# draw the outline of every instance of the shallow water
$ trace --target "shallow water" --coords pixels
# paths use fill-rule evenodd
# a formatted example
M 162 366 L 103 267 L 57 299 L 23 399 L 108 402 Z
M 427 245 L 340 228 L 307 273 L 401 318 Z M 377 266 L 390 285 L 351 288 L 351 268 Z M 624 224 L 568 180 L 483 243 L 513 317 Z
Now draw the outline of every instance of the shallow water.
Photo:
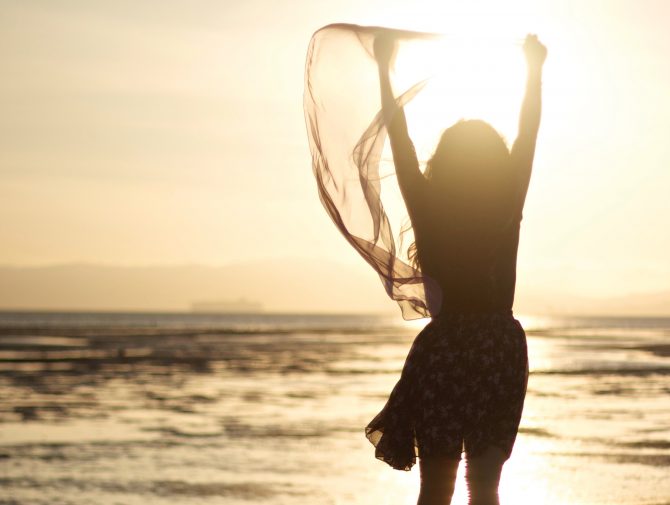
M 418 489 L 418 469 L 401 473 L 374 459 L 374 450 L 363 434 L 363 427 L 382 407 L 397 378 L 412 340 L 421 326 L 387 318 L 352 316 L 213 316 L 181 314 L 4 314 L 0 316 L 0 504 L 252 504 L 414 504 Z M 502 503 L 666 505 L 670 496 L 670 319 L 544 318 L 519 317 L 528 332 L 531 374 L 521 430 L 511 459 L 505 466 L 501 488 Z M 461 475 L 453 504 L 466 503 Z

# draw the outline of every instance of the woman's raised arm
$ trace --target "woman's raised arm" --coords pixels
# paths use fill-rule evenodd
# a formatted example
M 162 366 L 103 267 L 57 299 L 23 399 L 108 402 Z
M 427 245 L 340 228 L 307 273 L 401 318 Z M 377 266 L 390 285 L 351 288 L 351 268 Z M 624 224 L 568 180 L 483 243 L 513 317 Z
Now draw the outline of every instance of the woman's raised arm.
M 395 41 L 389 37 L 382 36 L 374 40 L 374 53 L 378 64 L 382 107 L 385 125 L 387 129 L 397 176 L 400 188 L 408 209 L 413 205 L 409 202 L 416 202 L 415 198 L 420 194 L 426 181 L 420 169 L 414 146 L 409 136 L 406 119 L 403 107 L 398 105 L 394 96 L 390 79 L 390 69 L 395 49 Z
M 547 49 L 538 39 L 536 35 L 528 35 L 523 46 L 528 68 L 528 72 L 525 96 L 522 105 L 520 114 L 518 135 L 513 145 L 511 153 L 514 169 L 518 171 L 519 183 L 519 213 L 523 207 L 530 179 L 534 157 L 537 135 L 539 129 L 541 114 L 541 89 L 542 69 L 547 53 Z

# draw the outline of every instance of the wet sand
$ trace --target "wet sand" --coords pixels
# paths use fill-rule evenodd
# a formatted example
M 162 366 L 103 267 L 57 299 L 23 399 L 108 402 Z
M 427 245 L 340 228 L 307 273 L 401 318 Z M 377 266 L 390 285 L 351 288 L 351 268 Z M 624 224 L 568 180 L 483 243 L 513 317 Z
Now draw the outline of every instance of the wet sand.
M 396 472 L 374 458 L 373 449 L 363 435 L 363 427 L 381 407 L 394 384 L 417 328 L 380 318 L 325 320 L 295 316 L 295 320 L 263 318 L 209 320 L 192 316 L 130 318 L 51 321 L 24 316 L 0 317 L 0 503 L 25 504 L 154 503 L 299 504 L 310 503 L 415 504 L 419 471 Z M 616 320 L 535 322 L 522 320 L 528 330 L 531 376 L 521 429 L 511 460 L 506 465 L 500 492 L 504 503 L 665 505 L 670 494 L 670 386 L 669 321 L 622 323 Z M 465 491 L 461 480 L 453 503 L 465 503 Z

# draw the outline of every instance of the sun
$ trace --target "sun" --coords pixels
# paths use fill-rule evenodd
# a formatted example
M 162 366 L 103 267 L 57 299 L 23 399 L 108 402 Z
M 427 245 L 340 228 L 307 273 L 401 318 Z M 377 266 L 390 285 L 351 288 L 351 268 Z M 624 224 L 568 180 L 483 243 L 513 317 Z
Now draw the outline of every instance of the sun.
M 420 159 L 424 161 L 429 158 L 442 131 L 460 119 L 483 119 L 493 126 L 511 143 L 515 138 L 519 111 L 524 91 L 525 69 L 521 46 L 522 40 L 506 38 L 482 38 L 446 35 L 439 38 L 402 43 L 395 62 L 394 85 L 397 96 L 417 82 L 428 78 L 426 87 L 406 108 L 410 133 Z
M 436 1 L 431 10 L 431 19 L 423 18 L 421 12 L 415 10 L 410 19 L 385 19 L 381 24 L 419 31 L 431 36 L 400 40 L 397 48 L 391 77 L 396 98 L 423 80 L 426 86 L 405 106 L 408 127 L 422 171 L 433 154 L 443 131 L 462 119 L 480 119 L 492 125 L 502 135 L 510 149 L 517 135 L 519 115 L 524 94 L 527 69 L 522 47 L 528 26 L 534 26 L 531 19 L 514 11 L 498 12 L 498 3 L 479 1 L 471 12 L 439 12 Z M 381 190 L 384 209 L 392 223 L 401 223 L 408 229 L 398 247 L 400 260 L 406 261 L 406 247 L 414 240 L 402 197 L 393 177 L 395 172 L 388 138 L 381 156 L 380 171 L 382 178 Z M 449 11 L 455 4 L 439 4 Z
M 393 68 L 392 79 L 395 95 L 399 96 L 418 83 L 426 80 L 425 88 L 405 106 L 409 130 L 422 170 L 433 153 L 443 131 L 461 119 L 481 119 L 491 124 L 506 140 L 510 147 L 516 136 L 519 113 L 525 86 L 525 64 L 521 47 L 522 39 L 496 38 L 481 38 L 469 36 L 444 35 L 427 38 L 403 40 L 398 46 Z M 402 223 L 407 229 L 398 246 L 398 257 L 407 263 L 407 248 L 414 240 L 400 190 L 393 178 L 382 177 L 381 186 L 383 205 L 391 223 Z M 392 153 L 387 139 L 382 155 L 380 170 L 382 176 L 394 174 Z

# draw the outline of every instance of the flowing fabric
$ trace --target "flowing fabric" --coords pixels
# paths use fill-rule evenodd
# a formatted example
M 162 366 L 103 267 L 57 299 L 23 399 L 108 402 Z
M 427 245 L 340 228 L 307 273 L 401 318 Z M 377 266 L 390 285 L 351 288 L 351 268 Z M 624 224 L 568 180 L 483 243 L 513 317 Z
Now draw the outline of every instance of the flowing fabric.
M 443 48 L 439 54 L 434 51 L 441 42 L 437 34 L 343 24 L 334 24 L 318 30 L 311 39 L 307 56 L 305 74 L 304 108 L 314 173 L 320 198 L 328 214 L 346 239 L 378 274 L 387 294 L 400 305 L 403 318 L 408 320 L 438 315 L 442 304 L 443 295 L 441 286 L 410 261 L 409 247 L 415 240 L 406 205 L 402 198 L 393 163 L 384 151 L 387 134 L 381 110 L 378 67 L 373 54 L 374 39 L 381 35 L 394 39 L 396 47 L 396 63 L 405 67 L 405 72 L 396 72 L 392 77 L 398 105 L 405 107 L 430 83 L 433 70 L 429 62 L 438 60 L 443 63 Z M 412 133 L 420 159 L 426 159 L 426 149 L 422 149 L 421 140 L 433 147 L 439 134 L 439 128 L 427 135 L 425 131 L 428 115 L 422 115 L 420 127 L 425 128 L 418 141 Z M 440 55 L 432 59 L 419 57 L 432 51 Z
M 438 312 L 441 304 L 441 291 L 436 282 L 422 274 L 421 270 L 410 265 L 407 248 L 413 241 L 408 215 L 393 173 L 380 174 L 380 161 L 386 136 L 380 101 L 377 69 L 373 54 L 373 44 L 376 36 L 383 33 L 401 41 L 427 39 L 427 34 L 382 28 L 339 24 L 325 27 L 315 33 L 310 43 L 306 63 L 304 105 L 314 173 L 321 201 L 335 224 L 350 243 L 378 273 L 388 295 L 399 303 L 405 320 L 426 317 Z M 421 89 L 423 83 L 419 82 L 403 92 L 397 100 L 400 105 L 406 105 Z M 383 196 L 399 209 L 394 223 L 390 221 Z

